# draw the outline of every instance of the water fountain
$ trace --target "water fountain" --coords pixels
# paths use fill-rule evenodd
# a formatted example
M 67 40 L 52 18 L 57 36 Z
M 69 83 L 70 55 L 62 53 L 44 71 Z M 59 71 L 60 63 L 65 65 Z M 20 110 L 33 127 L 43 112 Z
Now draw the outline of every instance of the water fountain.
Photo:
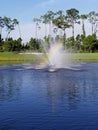
M 47 70 L 51 71 L 55 71 L 61 68 L 69 67 L 70 63 L 69 65 L 70 60 L 68 56 L 68 52 L 65 50 L 64 49 L 62 43 L 55 43 L 52 45 L 51 46 L 49 50 L 48 57 L 49 69 Z
M 51 45 L 49 50 L 47 50 L 45 46 L 43 46 L 45 53 L 46 58 L 44 62 L 39 64 L 39 65 L 36 66 L 36 70 L 37 69 L 47 68 L 49 70 L 47 71 L 53 72 L 58 70 L 62 68 L 65 69 L 63 68 L 71 69 L 72 67 L 71 58 L 70 60 L 69 54 L 67 49 L 64 49 L 63 44 L 60 42 L 56 42 L 52 44 Z

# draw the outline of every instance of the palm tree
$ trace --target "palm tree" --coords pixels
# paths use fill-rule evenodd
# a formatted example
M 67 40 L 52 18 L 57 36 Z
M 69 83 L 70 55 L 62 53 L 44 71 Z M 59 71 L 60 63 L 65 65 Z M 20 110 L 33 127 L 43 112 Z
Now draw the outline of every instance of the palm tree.
M 74 24 L 77 23 L 79 24 L 79 21 L 77 21 L 79 18 L 79 11 L 77 9 L 73 8 L 72 8 L 68 10 L 66 10 L 66 17 L 69 23 L 71 24 L 72 28 L 72 35 L 74 38 Z
M 66 18 L 66 16 L 61 13 L 60 12 L 60 16 L 59 16 L 53 20 L 53 22 L 57 27 L 58 28 L 62 30 L 63 30 L 64 34 L 63 37 L 64 41 L 63 42 L 65 48 L 66 36 L 66 28 L 69 28 L 70 27 L 70 23 L 69 25 L 68 22 Z
M 79 16 L 81 17 L 80 18 L 82 21 L 82 31 L 84 36 L 86 36 L 85 28 L 84 21 L 85 20 L 87 19 L 87 15 L 83 14 Z
M 58 16 L 62 16 L 63 15 L 63 11 L 61 10 L 60 10 L 56 12 L 57 17 Z
M 41 20 L 37 18 L 34 18 L 33 21 L 34 21 L 36 25 L 35 34 L 36 39 L 38 39 L 38 29 L 40 29 L 39 22 L 40 24 Z
M 98 13 L 95 13 L 95 11 L 93 11 L 88 14 L 88 19 L 89 21 L 92 25 L 92 34 L 95 33 L 96 33 L 97 29 L 96 31 L 98 24 Z
M 62 16 L 63 18 L 64 15 L 62 10 L 60 10 L 55 13 L 56 16 L 54 20 L 52 21 L 55 22 L 56 22 L 57 17 L 58 19 Z M 54 33 L 57 33 L 58 29 L 57 25 L 55 23 L 53 24 L 57 27 L 54 28 Z M 60 33 L 61 35 L 62 33 L 62 29 L 60 28 L 59 27 L 60 31 L 59 29 Z
M 19 24 L 19 21 L 17 19 L 13 19 L 13 25 L 16 26 L 17 24 L 18 28 L 20 37 L 21 39 L 21 32 Z
M 40 17 L 43 19 L 43 23 L 45 23 L 45 26 L 46 26 L 47 26 L 48 23 L 49 25 L 49 44 L 48 42 L 49 45 L 48 46 L 50 47 L 51 40 L 52 40 L 51 36 L 52 32 L 52 26 L 53 26 L 52 22 L 54 18 L 55 13 L 53 11 L 49 11 L 44 15 Z M 45 37 L 47 32 L 47 28 L 45 27 L 45 28 L 46 28 L 45 31 L 46 29 L 45 33 Z M 44 39 L 46 40 L 48 38 Z
M 53 11 L 49 11 L 45 14 L 47 15 L 47 19 L 49 26 L 49 45 L 50 47 L 52 40 L 52 36 L 51 38 L 52 34 L 51 36 L 52 33 L 53 21 L 55 13 Z
M 41 16 L 42 21 L 45 25 L 45 39 L 47 36 L 47 25 L 49 21 L 48 18 L 47 14 L 43 14 L 45 15 Z
M 12 21 L 12 19 L 5 16 L 3 19 L 4 23 L 5 26 L 7 30 L 6 29 L 7 33 L 6 40 L 8 37 L 8 36 L 12 30 L 14 30 L 16 25 L 20 23 L 16 20 L 18 19 L 13 19 Z
M 52 11 L 48 11 L 46 14 L 47 16 L 47 20 L 49 24 L 49 32 L 51 35 L 52 24 L 53 18 L 54 20 L 54 14 L 56 14 Z
M 4 22 L 2 17 L 0 17 L 0 35 L 2 39 L 2 30 L 4 27 Z
M 14 31 L 14 26 L 12 22 L 11 18 L 5 17 L 3 18 L 4 24 L 7 29 L 6 32 L 7 30 L 7 34 L 6 38 L 7 40 L 8 36 L 13 29 Z

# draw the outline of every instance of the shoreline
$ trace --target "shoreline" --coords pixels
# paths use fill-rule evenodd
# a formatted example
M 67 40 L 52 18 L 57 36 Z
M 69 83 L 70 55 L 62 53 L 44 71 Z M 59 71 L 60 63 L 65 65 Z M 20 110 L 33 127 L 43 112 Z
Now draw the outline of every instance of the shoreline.
M 20 53 L 6 52 L 5 52 L 1 52 L 0 55 L 0 65 L 7 64 L 12 64 L 31 63 L 33 64 L 42 62 L 43 64 L 43 60 L 44 62 L 47 58 L 44 53 L 34 52 L 25 52 L 21 53 L 23 52 Z M 68 54 L 69 53 L 65 54 L 65 56 L 67 55 L 70 61 L 75 62 L 98 62 L 98 53 L 70 53 Z

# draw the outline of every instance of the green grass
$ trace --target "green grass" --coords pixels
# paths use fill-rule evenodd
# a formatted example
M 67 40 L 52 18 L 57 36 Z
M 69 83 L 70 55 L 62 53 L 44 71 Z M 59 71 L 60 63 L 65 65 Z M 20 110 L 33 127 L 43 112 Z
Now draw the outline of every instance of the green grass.
M 86 61 L 90 62 L 93 61 L 98 62 L 98 53 L 72 53 L 74 54 L 70 54 L 72 60 L 82 61 Z
M 13 64 L 28 63 L 37 63 L 45 59 L 45 56 L 32 54 L 22 54 L 10 52 L 0 52 L 0 65 L 7 64 Z M 98 53 L 74 53 L 70 54 L 66 54 L 69 55 L 70 59 L 73 61 L 81 61 L 92 62 L 90 61 L 98 62 Z
M 36 63 L 40 61 L 42 59 L 41 56 L 39 56 L 32 54 L 22 54 L 10 52 L 0 52 L 0 65 L 5 64 L 13 64 L 26 63 Z

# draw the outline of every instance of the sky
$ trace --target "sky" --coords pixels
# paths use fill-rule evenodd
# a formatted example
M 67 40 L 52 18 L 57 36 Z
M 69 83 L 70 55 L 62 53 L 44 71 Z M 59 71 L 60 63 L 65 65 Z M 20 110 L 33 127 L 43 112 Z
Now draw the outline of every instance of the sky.
M 87 14 L 92 11 L 98 12 L 98 0 L 0 0 L 0 16 L 2 17 L 6 16 L 12 18 L 12 19 L 16 18 L 19 22 L 20 26 L 21 36 L 23 40 L 23 42 L 26 42 L 31 39 L 30 38 L 35 36 L 35 24 L 34 26 L 33 18 L 40 18 L 40 16 L 44 15 L 47 11 L 51 10 L 55 12 L 59 10 L 61 10 L 65 12 L 66 14 L 66 10 L 73 8 L 77 9 L 79 12 L 79 14 Z M 14 37 L 16 39 L 20 36 L 18 28 L 16 28 L 10 35 Z M 43 33 L 44 30 L 40 30 L 43 31 L 39 34 L 40 36 L 38 37 L 42 37 Z M 5 34 L 6 33 L 2 34 L 5 35 Z M 89 30 L 88 31 L 89 33 Z

